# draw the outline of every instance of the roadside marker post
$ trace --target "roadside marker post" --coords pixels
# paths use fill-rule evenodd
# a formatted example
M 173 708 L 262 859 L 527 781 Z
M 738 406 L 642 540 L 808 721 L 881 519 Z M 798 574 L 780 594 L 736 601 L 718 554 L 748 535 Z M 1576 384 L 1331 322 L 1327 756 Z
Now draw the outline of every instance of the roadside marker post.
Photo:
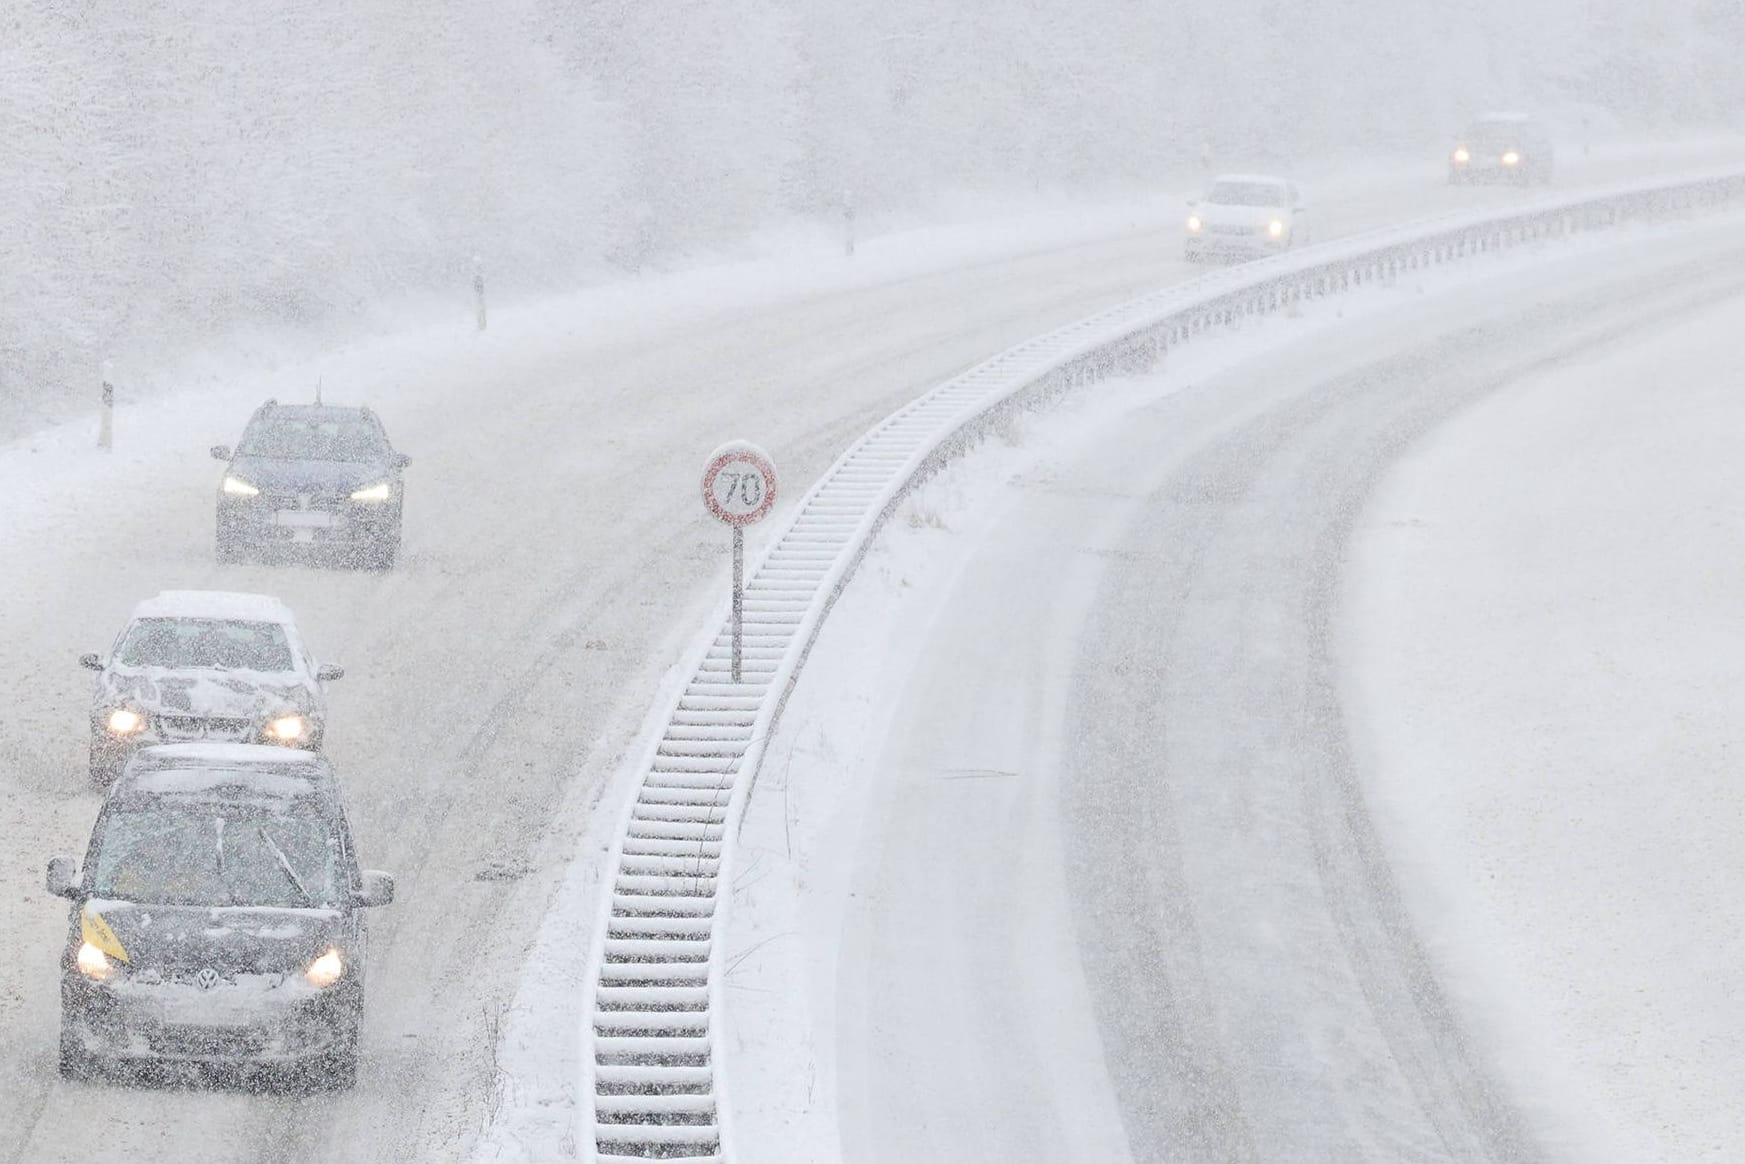
M 733 529 L 732 564 L 732 683 L 742 683 L 743 567 L 743 528 L 764 519 L 773 508 L 777 487 L 777 477 L 773 462 L 763 450 L 749 442 L 733 441 L 718 447 L 708 458 L 702 480 L 703 499 L 710 513 Z
M 113 443 L 114 386 L 106 379 L 101 382 L 101 401 L 100 424 L 98 438 L 98 448 L 105 451 L 112 450 Z
M 473 287 L 475 292 L 476 308 L 476 330 L 483 333 L 487 327 L 487 311 L 485 289 L 485 282 L 480 261 L 476 256 L 473 263 L 474 267 Z

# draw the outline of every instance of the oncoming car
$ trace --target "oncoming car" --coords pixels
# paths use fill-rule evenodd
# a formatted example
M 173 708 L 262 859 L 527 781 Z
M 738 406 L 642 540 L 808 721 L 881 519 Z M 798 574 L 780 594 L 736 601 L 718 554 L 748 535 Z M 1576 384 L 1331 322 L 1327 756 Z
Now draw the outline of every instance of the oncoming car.
M 1274 253 L 1309 242 L 1310 230 L 1307 210 L 1294 183 L 1282 178 L 1263 175 L 1232 174 L 1215 178 L 1203 199 L 1189 203 L 1190 213 L 1186 221 L 1184 256 L 1189 262 L 1206 257 L 1256 257 Z
M 1554 151 L 1548 135 L 1534 120 L 1523 114 L 1487 114 L 1471 122 L 1459 136 L 1449 155 L 1449 184 L 1501 181 L 1522 184 L 1551 182 L 1554 169 Z
M 314 751 L 322 745 L 327 717 L 323 683 L 342 677 L 343 668 L 318 665 L 305 646 L 291 613 L 279 600 L 263 595 L 214 591 L 166 591 L 137 605 L 106 658 L 93 653 L 80 656 L 81 665 L 97 672 L 90 718 L 90 775 L 100 785 L 112 781 L 131 752 L 147 744 L 201 740 L 275 744 Z
M 394 450 L 378 417 L 370 408 L 327 405 L 282 405 L 269 400 L 253 413 L 236 447 L 213 446 L 211 456 L 228 464 L 216 498 L 216 555 L 220 562 L 233 562 L 271 548 L 331 551 L 347 563 L 386 569 L 394 564 L 400 547 L 403 510 L 402 473 L 410 458 Z
M 61 965 L 60 1072 L 83 1079 L 120 1064 L 154 1062 L 301 1069 L 323 1086 L 348 1087 L 355 1081 L 366 955 L 363 909 L 392 902 L 395 883 L 387 873 L 360 870 L 334 773 L 323 756 L 255 745 L 192 744 L 146 748 L 134 756 L 100 808 L 82 863 L 63 855 L 48 862 L 48 892 L 73 901 Z

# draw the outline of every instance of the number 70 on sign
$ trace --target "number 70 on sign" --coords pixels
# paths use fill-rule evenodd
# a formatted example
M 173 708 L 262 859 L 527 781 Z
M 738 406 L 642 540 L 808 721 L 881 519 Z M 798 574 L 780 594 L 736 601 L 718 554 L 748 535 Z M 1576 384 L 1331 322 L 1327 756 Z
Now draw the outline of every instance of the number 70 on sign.
M 722 446 L 710 455 L 703 477 L 702 490 L 706 507 L 719 520 L 735 528 L 751 525 L 765 518 L 773 507 L 776 494 L 776 474 L 773 463 L 764 451 L 747 442 L 736 441 Z

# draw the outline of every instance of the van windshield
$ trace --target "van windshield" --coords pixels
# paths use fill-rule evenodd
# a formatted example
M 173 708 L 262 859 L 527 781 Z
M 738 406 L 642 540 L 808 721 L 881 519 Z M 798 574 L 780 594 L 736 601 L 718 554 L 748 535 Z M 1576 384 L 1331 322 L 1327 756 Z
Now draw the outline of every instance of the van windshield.
M 167 797 L 137 805 L 115 805 L 104 817 L 95 847 L 93 894 L 129 902 L 174 905 L 308 908 L 336 906 L 340 852 L 337 833 L 329 819 L 315 809 L 271 802 L 229 802 Z

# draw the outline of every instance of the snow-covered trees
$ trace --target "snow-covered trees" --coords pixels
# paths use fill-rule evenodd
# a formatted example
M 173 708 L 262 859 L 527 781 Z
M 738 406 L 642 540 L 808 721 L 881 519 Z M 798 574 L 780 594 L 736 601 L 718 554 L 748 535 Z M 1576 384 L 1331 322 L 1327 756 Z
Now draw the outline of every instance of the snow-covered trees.
M 924 206 L 944 192 L 1087 188 L 1179 176 L 1208 146 L 1219 163 L 1323 158 L 1434 143 L 1475 108 L 1591 103 L 1626 119 L 1712 121 L 1738 114 L 1745 92 L 1733 66 L 1745 36 L 1735 3 L 1683 0 L 1646 8 L 1623 0 L 1223 0 L 1215 5 L 1168 0 L 881 0 L 458 0 L 432 5 L 390 0 L 154 0 L 0 0 L 0 406 L 46 403 L 60 384 L 91 392 L 100 358 L 138 364 L 247 324 L 344 325 L 400 294 L 464 289 L 478 255 L 501 290 L 559 286 L 737 235 L 790 216 L 840 216 L 845 194 L 864 212 Z

